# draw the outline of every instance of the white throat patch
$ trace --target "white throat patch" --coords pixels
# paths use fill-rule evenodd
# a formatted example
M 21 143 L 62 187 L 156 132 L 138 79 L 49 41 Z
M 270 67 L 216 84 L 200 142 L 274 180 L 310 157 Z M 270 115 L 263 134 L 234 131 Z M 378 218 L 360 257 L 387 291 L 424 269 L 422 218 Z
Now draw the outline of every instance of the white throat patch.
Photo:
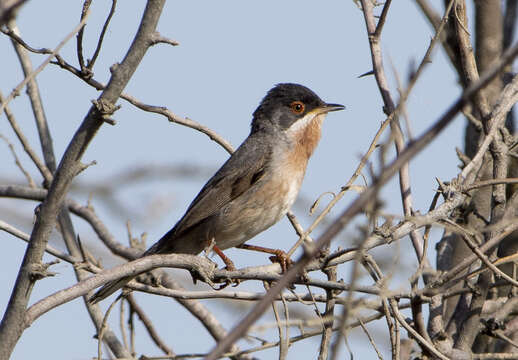
M 298 120 L 294 123 L 288 128 L 287 132 L 291 134 L 297 133 L 305 128 L 309 125 L 310 125 L 313 120 L 317 121 L 322 122 L 325 117 L 326 114 L 322 114 L 314 113 L 311 112 L 307 114 L 302 118 Z
M 288 132 L 295 133 L 299 132 L 299 131 L 308 126 L 315 117 L 318 114 L 312 113 L 310 112 L 300 119 L 295 122 L 289 127 Z

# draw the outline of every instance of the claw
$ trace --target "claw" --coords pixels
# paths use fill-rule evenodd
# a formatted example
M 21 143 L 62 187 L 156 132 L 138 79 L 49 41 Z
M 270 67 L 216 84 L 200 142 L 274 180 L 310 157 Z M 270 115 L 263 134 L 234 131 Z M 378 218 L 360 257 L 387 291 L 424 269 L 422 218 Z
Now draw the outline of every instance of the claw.
M 221 290 L 225 288 L 229 285 L 232 285 L 232 287 L 237 287 L 241 282 L 241 280 L 239 279 L 225 279 L 223 284 L 218 288 L 215 290 Z M 231 271 L 235 271 L 237 270 L 232 262 L 230 262 L 225 266 L 224 270 Z
M 273 262 L 278 262 L 280 265 L 283 273 L 287 272 L 287 268 L 293 264 L 293 262 L 290 258 L 287 253 L 279 249 L 275 249 L 267 248 L 259 246 L 245 244 L 241 244 L 239 248 L 273 254 L 274 256 L 268 258 Z

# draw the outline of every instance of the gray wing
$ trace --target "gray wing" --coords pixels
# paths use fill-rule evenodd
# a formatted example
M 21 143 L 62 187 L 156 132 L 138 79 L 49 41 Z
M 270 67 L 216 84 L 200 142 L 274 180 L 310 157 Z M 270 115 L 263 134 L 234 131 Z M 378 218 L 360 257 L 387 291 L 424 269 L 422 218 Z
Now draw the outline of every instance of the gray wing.
M 223 207 L 246 192 L 250 187 L 260 179 L 263 175 L 271 153 L 269 149 L 265 149 L 264 144 L 259 137 L 250 136 L 224 164 L 206 184 L 192 202 L 184 215 L 173 228 L 146 252 L 146 254 L 163 253 L 169 252 L 175 240 L 201 222 L 215 214 Z

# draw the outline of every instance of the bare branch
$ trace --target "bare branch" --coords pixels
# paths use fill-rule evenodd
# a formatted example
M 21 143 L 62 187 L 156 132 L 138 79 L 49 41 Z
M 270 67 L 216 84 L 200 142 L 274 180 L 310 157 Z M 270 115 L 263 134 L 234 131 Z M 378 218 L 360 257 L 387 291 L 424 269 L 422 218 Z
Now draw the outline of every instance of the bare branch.
M 1 26 L 7 22 L 15 17 L 18 10 L 27 0 L 7 0 L 0 3 L 0 26 Z
M 12 226 L 1 220 L 0 221 L 0 230 L 3 230 L 28 243 L 30 240 L 30 235 L 25 233 L 22 231 Z M 54 256 L 58 258 L 73 264 L 79 263 L 81 259 L 78 259 L 60 251 L 51 246 L 47 244 L 45 251 Z
M 111 19 L 114 14 L 117 2 L 117 0 L 112 0 L 112 5 L 109 13 L 107 19 L 106 19 L 101 32 L 99 38 L 96 48 L 92 57 L 88 62 L 88 63 L 86 67 L 90 72 L 92 70 L 95 63 L 99 55 L 103 40 L 109 24 Z M 82 69 L 85 66 L 81 66 Z
M 76 42 L 78 61 L 82 70 L 85 69 L 85 65 L 83 53 L 83 40 L 84 30 L 86 26 L 83 26 L 79 31 L 77 35 Z M 81 20 L 85 17 L 89 10 L 92 0 L 85 0 L 83 4 L 82 10 L 81 13 Z
M 142 322 L 144 326 L 155 343 L 166 355 L 174 356 L 175 354 L 172 349 L 168 347 L 160 337 L 151 321 L 147 316 L 143 310 L 136 302 L 131 293 L 126 298 L 131 307 L 131 311 L 134 311 Z
M 24 330 L 23 324 L 20 320 L 26 310 L 30 294 L 30 289 L 33 283 L 27 271 L 31 265 L 40 262 L 43 254 L 51 231 L 54 226 L 64 198 L 72 180 L 77 171 L 77 167 L 85 150 L 97 131 L 103 123 L 100 119 L 100 115 L 95 108 L 91 108 L 69 145 L 57 170 L 47 197 L 41 206 L 31 237 L 31 241 L 27 249 L 7 310 L 0 326 L 0 358 L 8 359 L 16 343 Z M 148 38 L 155 30 L 164 2 L 163 0 L 149 0 L 139 29 L 130 49 L 121 64 L 114 69 L 110 83 L 98 100 L 109 104 L 114 104 L 137 67 L 148 48 L 147 46 Z M 3 112 L 4 107 L 23 86 L 49 63 L 54 56 L 50 55 L 45 62 L 21 83 L 2 104 L 0 108 Z M 69 39 L 84 25 L 86 18 L 69 34 L 65 40 Z M 54 55 L 62 48 L 64 41 L 54 50 Z
M 4 109 L 5 113 L 10 124 L 13 130 L 17 136 L 25 151 L 39 170 L 45 180 L 49 183 L 52 179 L 52 174 L 36 153 L 32 148 L 27 140 L 13 114 L 12 114 L 8 105 L 6 105 Z M 5 101 L 2 95 L 0 91 L 0 102 Z
M 208 355 L 207 360 L 216 360 L 232 344 L 239 338 L 245 334 L 248 328 L 265 310 L 282 289 L 291 283 L 322 247 L 326 246 L 342 228 L 346 226 L 356 214 L 360 212 L 378 190 L 384 184 L 406 163 L 421 150 L 451 122 L 456 114 L 460 111 L 467 102 L 480 88 L 484 86 L 506 66 L 518 53 L 518 45 L 507 51 L 499 62 L 491 69 L 475 84 L 469 87 L 462 95 L 434 125 L 405 149 L 393 163 L 386 167 L 375 183 L 370 187 L 342 213 L 338 220 L 331 224 L 311 249 L 307 251 L 279 281 L 256 306 L 230 334 Z
M 167 38 L 163 36 L 158 32 L 155 32 L 155 33 L 151 40 L 152 41 L 152 45 L 155 45 L 161 43 L 168 44 L 172 46 L 178 46 L 179 44 L 177 41 Z
M 13 145 L 4 135 L 0 134 L 0 139 L 4 140 L 9 148 L 14 159 L 16 165 L 25 177 L 27 180 L 29 184 L 29 186 L 35 188 L 36 184 L 29 173 L 27 172 L 21 163 L 17 155 Z M 1 99 L 1 93 L 0 95 L 0 101 Z
M 86 16 L 82 22 L 71 31 L 58 45 L 41 65 L 34 71 L 29 75 L 19 84 L 15 88 L 8 96 L 8 97 L 1 102 L 0 107 L 0 112 L 3 112 L 5 107 L 21 90 L 25 85 L 45 68 L 66 43 L 74 36 L 84 24 L 87 18 Z

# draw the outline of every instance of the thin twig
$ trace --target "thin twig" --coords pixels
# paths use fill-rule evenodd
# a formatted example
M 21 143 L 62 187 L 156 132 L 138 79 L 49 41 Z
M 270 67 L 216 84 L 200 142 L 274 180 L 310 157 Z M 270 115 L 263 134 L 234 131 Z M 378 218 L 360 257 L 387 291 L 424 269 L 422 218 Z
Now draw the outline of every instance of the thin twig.
M 5 106 L 17 95 L 26 84 L 43 70 L 50 62 L 54 57 L 61 49 L 80 29 L 85 23 L 87 19 L 89 14 L 87 14 L 83 20 L 61 41 L 43 63 L 35 70 L 30 74 L 26 76 L 24 80 L 16 86 L 14 90 L 9 94 L 7 98 L 2 101 L 0 105 L 0 113 L 4 111 Z
M 117 0 L 112 0 L 112 5 L 108 16 L 104 24 L 101 32 L 99 38 L 96 48 L 92 57 L 88 62 L 86 66 L 87 69 L 91 71 L 99 55 L 103 40 L 109 24 L 111 19 L 114 14 L 117 2 Z
M 97 335 L 98 341 L 98 356 L 97 360 L 102 360 L 102 343 L 105 330 L 107 327 L 107 322 L 109 315 L 116 304 L 121 298 L 121 296 L 119 296 L 111 303 L 103 319 L 101 326 Z
M 393 314 L 398 321 L 409 333 L 413 337 L 425 348 L 431 352 L 432 354 L 441 359 L 446 360 L 450 359 L 444 355 L 437 350 L 430 342 L 423 337 L 412 327 L 407 323 L 405 319 L 400 312 L 398 308 L 397 302 L 394 300 L 390 300 L 389 303 Z
M 83 53 L 83 38 L 85 25 L 79 31 L 77 35 L 76 42 L 78 61 L 80 65 L 81 70 L 84 71 L 85 67 L 85 65 Z M 87 14 L 89 10 L 92 0 L 85 0 L 83 4 L 82 10 L 81 13 L 81 19 L 82 21 Z
M 136 302 L 132 294 L 129 294 L 126 298 L 131 307 L 131 311 L 135 312 L 139 318 L 142 322 L 148 333 L 157 346 L 166 354 L 175 356 L 173 350 L 165 344 L 165 342 L 161 339 L 152 322 L 147 316 L 143 310 Z
M 491 262 L 484 253 L 481 252 L 479 248 L 469 237 L 466 233 L 462 233 L 461 236 L 467 245 L 477 256 L 495 275 L 501 277 L 507 281 L 513 286 L 518 287 L 518 281 L 517 281 L 506 274 Z
M 42 175 L 45 180 L 49 183 L 52 179 L 52 175 L 48 168 L 42 161 L 31 146 L 28 140 L 23 133 L 19 125 L 14 116 L 10 111 L 10 107 L 6 104 L 4 108 L 4 111 L 11 126 L 17 137 L 22 145 L 24 150 L 31 159 L 38 169 Z M 0 91 L 0 102 L 2 103 L 6 102 Z
M 358 319 L 359 322 L 362 329 L 367 336 L 369 341 L 373 347 L 378 357 L 378 359 L 383 360 L 383 358 L 381 354 L 376 345 L 374 340 L 365 326 L 361 320 L 362 319 Z
M 19 36 L 16 33 L 13 29 L 9 29 L 0 28 L 0 32 L 8 36 L 22 46 L 27 50 L 33 53 L 40 54 L 53 54 L 53 51 L 47 48 L 39 48 L 41 49 L 34 48 L 29 45 Z
M 502 179 L 490 179 L 482 181 L 475 182 L 465 187 L 465 191 L 468 191 L 476 189 L 482 187 L 499 184 L 513 184 L 518 183 L 518 178 L 504 178 Z
M 1 220 L 0 221 L 0 229 L 28 243 L 30 240 L 30 235 L 16 228 Z M 80 260 L 68 254 L 62 252 L 52 246 L 47 244 L 46 248 L 46 252 L 60 259 L 70 263 L 75 264 L 80 262 Z
M 300 237 L 298 241 L 291 247 L 287 253 L 290 257 L 295 251 L 304 241 L 308 239 L 309 235 L 324 218 L 332 209 L 337 202 L 341 199 L 360 175 L 363 169 L 371 155 L 377 147 L 380 138 L 390 123 L 393 117 L 391 114 L 383 121 L 370 144 L 368 150 L 362 157 L 357 167 L 348 182 L 344 185 L 339 193 L 335 195 L 328 204 L 308 228 Z
M 124 300 L 120 302 L 119 324 L 124 346 L 129 349 L 129 345 L 128 341 L 126 328 L 124 322 L 125 318 L 125 314 L 124 307 L 125 301 L 123 301 L 128 299 L 124 299 Z
M 329 347 L 331 343 L 331 339 L 333 332 L 333 320 L 322 323 L 324 328 L 322 334 L 319 351 L 318 360 L 324 360 L 328 359 Z M 324 312 L 323 317 L 333 319 L 334 321 L 334 313 L 335 308 L 336 300 L 333 290 L 326 290 L 326 307 Z M 337 272 L 336 267 L 330 267 L 323 270 L 327 277 L 328 281 L 337 281 Z
M 115 110 L 115 103 L 148 49 L 146 39 L 156 28 L 165 0 L 156 0 L 147 2 L 138 31 L 124 59 L 113 70 L 109 84 L 98 99 L 99 107 L 91 107 L 78 128 L 64 153 L 46 198 L 40 207 L 31 235 L 31 240 L 26 250 L 10 299 L 0 326 L 0 331 L 9 331 L 9 336 L 0 336 L 0 347 L 3 353 L 9 356 L 26 327 L 20 320 L 26 313 L 34 280 L 26 269 L 40 262 L 51 232 L 62 209 L 63 202 L 73 180 L 78 166 L 84 153 L 99 129 L 104 123 L 101 117 L 109 115 L 111 111 Z M 26 78 L 2 104 L 1 110 L 24 85 L 44 68 L 52 58 L 52 54 L 43 64 Z M 85 24 L 86 16 L 73 33 L 67 36 L 67 40 Z M 76 240 L 68 232 L 64 238 Z M 54 53 L 58 52 L 64 41 L 56 49 Z M 62 226 L 61 230 L 69 230 Z
M 475 84 L 467 88 L 461 97 L 452 104 L 446 112 L 432 127 L 419 137 L 399 155 L 397 159 L 385 168 L 375 183 L 367 189 L 338 217 L 337 221 L 333 222 L 301 259 L 297 261 L 267 294 L 241 322 L 230 332 L 226 338 L 219 342 L 216 348 L 207 356 L 207 360 L 216 360 L 228 347 L 245 334 L 249 327 L 266 309 L 274 298 L 301 273 L 306 264 L 314 257 L 320 249 L 328 244 L 352 219 L 357 213 L 361 211 L 383 185 L 407 162 L 427 145 L 452 121 L 455 116 L 475 93 L 501 71 L 518 53 L 518 45 L 507 51 L 497 63 Z
M 1 134 L 0 135 L 0 139 L 4 140 L 9 148 L 12 155 L 14 157 L 15 163 L 19 169 L 25 177 L 30 187 L 34 188 L 38 187 L 34 181 L 31 176 L 25 169 L 21 163 L 17 155 L 13 145 L 9 140 L 8 138 Z M 0 97 L 1 99 L 1 95 L 0 93 Z
M 277 309 L 277 305 L 276 303 L 272 303 L 272 308 L 276 323 L 279 336 L 279 357 L 278 355 L 279 360 L 283 360 L 286 359 L 288 350 L 286 339 L 287 341 L 287 339 L 285 335 L 283 325 L 281 324 L 281 320 Z
M 378 22 L 374 33 L 373 36 L 378 39 L 381 37 L 381 33 L 383 29 L 391 2 L 393 0 L 386 0 L 383 6 L 382 12 L 378 20 Z

